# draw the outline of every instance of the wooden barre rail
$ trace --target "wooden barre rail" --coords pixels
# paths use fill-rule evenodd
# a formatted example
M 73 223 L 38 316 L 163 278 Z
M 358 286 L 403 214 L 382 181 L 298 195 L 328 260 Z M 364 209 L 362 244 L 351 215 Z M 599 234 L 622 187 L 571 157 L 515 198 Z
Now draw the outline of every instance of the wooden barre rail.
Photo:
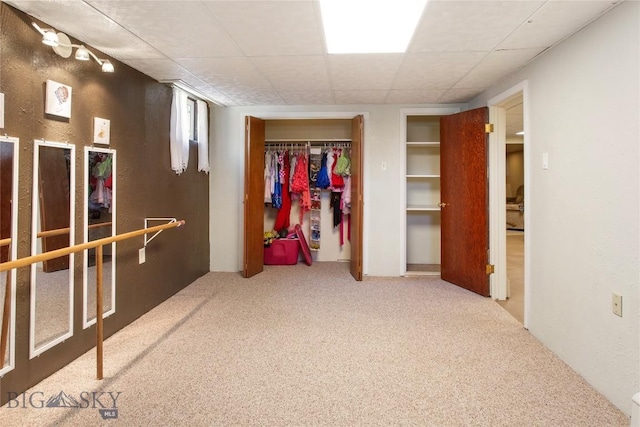
M 89 249 L 138 236 L 177 227 L 184 225 L 185 220 L 175 222 L 138 230 L 100 239 L 89 242 L 38 254 L 3 263 L 0 263 L 0 272 L 16 268 L 24 267 L 37 262 L 45 261 Z
M 173 228 L 177 228 L 185 224 L 184 220 L 179 221 L 142 229 L 96 240 L 76 245 L 22 258 L 4 263 L 0 263 L 0 272 L 13 270 L 14 269 L 28 266 L 34 263 L 45 261 L 89 249 L 96 248 L 96 348 L 97 379 L 103 379 L 103 288 L 102 279 L 103 263 L 102 259 L 103 245 L 112 243 L 147 234 L 154 233 Z M 4 364 L 4 356 L 0 362 L 0 369 Z M 2 341 L 6 344 L 6 338 L 3 333 Z M 3 356 L 5 355 L 4 347 L 1 352 Z
M 63 228 L 51 230 L 43 231 L 37 233 L 37 238 L 50 237 L 66 234 L 70 233 L 70 229 L 69 227 Z M 89 229 L 95 229 L 113 225 L 112 222 L 103 222 L 105 223 L 92 224 L 87 227 Z M 13 238 L 7 238 L 0 240 L 0 246 L 3 246 L 11 244 Z

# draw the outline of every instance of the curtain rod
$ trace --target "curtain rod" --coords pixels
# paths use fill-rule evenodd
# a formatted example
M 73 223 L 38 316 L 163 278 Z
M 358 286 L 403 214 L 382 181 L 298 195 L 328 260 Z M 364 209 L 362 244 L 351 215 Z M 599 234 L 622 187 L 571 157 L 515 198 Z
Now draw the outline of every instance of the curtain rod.
M 219 104 L 186 83 L 180 80 L 170 80 L 168 81 L 158 81 L 161 83 L 169 85 L 171 87 L 179 89 L 184 91 L 200 100 L 210 102 L 219 105 Z

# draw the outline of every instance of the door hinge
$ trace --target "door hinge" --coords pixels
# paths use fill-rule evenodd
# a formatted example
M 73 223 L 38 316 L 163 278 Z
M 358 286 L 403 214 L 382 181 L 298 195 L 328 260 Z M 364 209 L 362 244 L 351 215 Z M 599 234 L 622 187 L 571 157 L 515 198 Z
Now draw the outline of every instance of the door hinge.
M 485 133 L 490 133 L 494 132 L 494 125 L 490 123 L 486 123 L 488 124 L 485 124 Z
M 494 273 L 495 271 L 495 266 L 492 264 L 487 264 L 486 267 L 486 274 L 489 275 Z

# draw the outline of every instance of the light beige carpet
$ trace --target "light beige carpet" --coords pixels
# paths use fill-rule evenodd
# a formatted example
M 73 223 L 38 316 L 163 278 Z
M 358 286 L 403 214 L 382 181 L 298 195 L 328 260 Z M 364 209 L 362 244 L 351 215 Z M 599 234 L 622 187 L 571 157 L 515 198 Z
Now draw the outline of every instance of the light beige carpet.
M 507 260 L 507 277 L 509 281 L 509 296 L 507 300 L 497 302 L 521 323 L 524 323 L 524 241 L 525 237 L 524 232 L 508 230 L 506 238 Z
M 628 426 L 629 419 L 529 334 L 520 323 L 489 298 L 484 298 L 432 277 L 369 278 L 357 283 L 348 275 L 348 264 L 316 263 L 312 266 L 272 266 L 250 280 L 231 273 L 209 273 L 105 342 L 105 380 L 96 381 L 93 350 L 29 390 L 46 398 L 64 393 L 81 402 L 82 392 L 117 392 L 118 419 L 103 421 L 97 408 L 0 408 L 0 425 L 54 425 L 193 426 L 244 425 L 287 426 L 315 425 L 330 426 L 383 425 L 464 426 Z M 106 406 L 114 406 L 107 393 L 99 400 Z

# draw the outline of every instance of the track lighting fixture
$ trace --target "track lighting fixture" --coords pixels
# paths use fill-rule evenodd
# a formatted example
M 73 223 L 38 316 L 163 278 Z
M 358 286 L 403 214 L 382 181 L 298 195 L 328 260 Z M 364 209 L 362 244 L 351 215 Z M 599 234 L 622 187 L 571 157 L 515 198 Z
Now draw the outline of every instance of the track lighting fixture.
M 83 45 L 73 45 L 67 35 L 61 32 L 56 33 L 53 29 L 41 29 L 36 23 L 32 23 L 33 27 L 43 36 L 42 43 L 52 47 L 55 52 L 60 56 L 66 58 L 70 57 L 74 47 L 76 48 L 75 59 L 83 61 L 88 61 L 91 57 L 100 65 L 103 72 L 110 73 L 114 73 L 114 65 L 107 59 L 100 59 Z

